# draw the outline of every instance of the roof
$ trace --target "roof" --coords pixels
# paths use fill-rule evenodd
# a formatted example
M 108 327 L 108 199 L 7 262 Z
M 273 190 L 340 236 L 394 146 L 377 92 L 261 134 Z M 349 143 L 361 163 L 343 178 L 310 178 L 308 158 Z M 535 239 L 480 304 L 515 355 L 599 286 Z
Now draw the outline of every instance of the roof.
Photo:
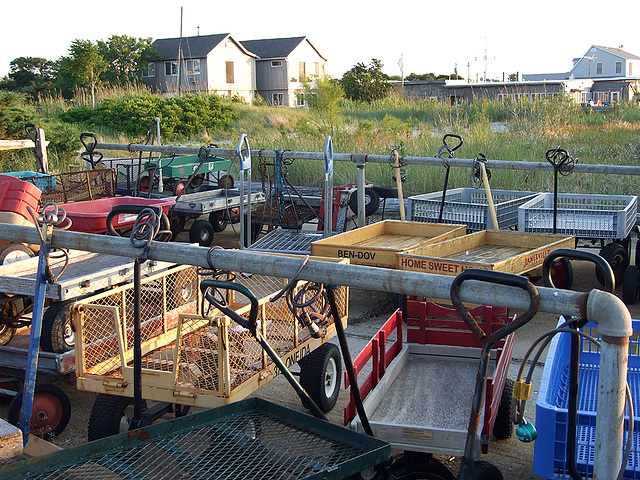
M 270 39 L 248 40 L 240 42 L 251 52 L 252 52 L 262 59 L 287 58 L 302 42 L 307 41 L 320 57 L 327 60 L 310 41 L 304 36 L 300 37 L 294 37 Z
M 630 53 L 624 51 L 619 48 L 614 48 L 602 46 L 594 45 L 594 47 L 604 50 L 608 52 L 619 56 L 627 59 L 640 60 L 640 57 Z
M 177 59 L 180 45 L 185 58 L 205 58 L 215 47 L 228 38 L 235 42 L 247 55 L 254 56 L 251 52 L 247 51 L 245 47 L 238 42 L 228 33 L 220 34 L 176 38 L 158 39 L 153 42 L 153 45 L 160 54 L 162 59 L 172 60 Z

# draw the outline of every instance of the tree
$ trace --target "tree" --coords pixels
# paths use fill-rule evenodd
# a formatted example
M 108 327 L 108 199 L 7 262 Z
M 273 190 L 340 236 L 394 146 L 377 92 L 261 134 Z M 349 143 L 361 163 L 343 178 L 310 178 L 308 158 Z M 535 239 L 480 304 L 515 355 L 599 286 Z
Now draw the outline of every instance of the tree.
M 377 59 L 372 59 L 368 67 L 361 63 L 356 64 L 353 68 L 345 73 L 340 81 L 340 84 L 344 90 L 346 97 L 352 100 L 370 102 L 387 97 L 391 91 L 391 87 L 386 76 L 382 71 L 383 64 Z
M 69 62 L 69 66 L 76 74 L 81 86 L 90 87 L 92 106 L 95 107 L 95 88 L 100 82 L 100 75 L 107 70 L 108 66 L 107 62 L 100 53 L 97 45 L 89 40 L 84 40 L 76 39 L 71 44 L 69 51 L 70 55 Z
M 305 96 L 310 108 L 316 111 L 325 125 L 332 129 L 336 125 L 340 110 L 339 102 L 344 96 L 344 91 L 337 81 L 327 76 L 323 76 L 316 79 L 315 84 L 304 83 Z
M 113 35 L 106 41 L 98 40 L 97 45 L 98 51 L 108 64 L 108 68 L 101 78 L 107 82 L 113 84 L 124 84 L 132 82 L 138 77 L 142 66 L 142 62 L 157 57 L 157 52 L 152 46 L 152 38 L 137 38 L 124 35 Z
M 6 83 L 5 88 L 22 93 L 28 94 L 34 97 L 43 91 L 47 91 L 51 90 L 54 78 L 54 62 L 49 61 L 44 58 L 38 57 L 18 57 L 10 62 L 10 72 Z

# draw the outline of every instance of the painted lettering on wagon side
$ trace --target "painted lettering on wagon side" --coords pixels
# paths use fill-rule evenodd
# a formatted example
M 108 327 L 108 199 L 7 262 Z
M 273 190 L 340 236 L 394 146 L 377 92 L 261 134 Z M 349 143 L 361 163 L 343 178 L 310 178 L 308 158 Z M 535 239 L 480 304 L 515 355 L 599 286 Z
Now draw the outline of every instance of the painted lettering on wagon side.
M 525 269 L 531 265 L 539 263 L 542 263 L 551 250 L 552 249 L 548 248 L 543 251 L 537 252 L 527 256 L 524 259 L 524 267 Z
M 303 346 L 298 350 L 284 360 L 284 363 L 287 369 L 312 352 L 309 344 Z M 280 369 L 277 366 L 274 371 L 276 376 L 280 375 L 281 373 Z
M 375 260 L 376 252 L 344 250 L 340 249 L 337 252 L 337 256 L 340 258 L 344 258 L 364 260 Z
M 464 265 L 447 262 L 441 262 L 423 259 L 403 258 L 401 260 L 401 267 L 404 267 L 432 272 L 457 275 L 468 268 Z

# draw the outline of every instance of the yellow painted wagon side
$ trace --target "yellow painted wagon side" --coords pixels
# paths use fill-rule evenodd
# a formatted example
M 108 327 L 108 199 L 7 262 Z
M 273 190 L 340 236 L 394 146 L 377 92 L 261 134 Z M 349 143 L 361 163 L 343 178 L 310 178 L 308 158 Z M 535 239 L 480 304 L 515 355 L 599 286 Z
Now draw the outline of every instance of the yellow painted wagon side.
M 575 249 L 575 238 L 571 236 L 535 234 L 490 230 L 486 230 L 434 244 L 416 248 L 397 254 L 397 269 L 456 276 L 468 268 L 474 268 L 520 274 L 524 274 L 538 269 L 551 251 L 560 248 Z
M 337 258 L 347 258 L 354 264 L 391 268 L 396 268 L 396 253 L 403 251 L 466 235 L 466 225 L 432 224 L 420 222 L 405 222 L 394 220 L 385 220 L 361 228 L 312 242 L 311 247 L 312 255 Z

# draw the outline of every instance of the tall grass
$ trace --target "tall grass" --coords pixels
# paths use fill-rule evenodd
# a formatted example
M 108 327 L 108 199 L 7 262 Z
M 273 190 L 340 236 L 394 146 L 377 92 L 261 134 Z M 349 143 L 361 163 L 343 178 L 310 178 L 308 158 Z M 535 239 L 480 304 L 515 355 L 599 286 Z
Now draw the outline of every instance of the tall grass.
M 397 95 L 369 104 L 341 100 L 341 116 L 333 128 L 323 124 L 320 115 L 309 109 L 274 108 L 263 104 L 247 105 L 226 100 L 233 105 L 237 118 L 229 128 L 205 131 L 194 137 L 181 139 L 174 143 L 197 146 L 214 143 L 227 148 L 235 146 L 241 133 L 248 134 L 252 149 L 322 152 L 326 134 L 332 134 L 335 152 L 388 155 L 393 147 L 398 148 L 402 156 L 435 156 L 446 132 L 463 136 L 464 144 L 456 153 L 457 158 L 473 158 L 480 152 L 488 158 L 511 161 L 546 162 L 545 151 L 557 147 L 565 148 L 582 163 L 627 165 L 640 166 L 640 104 L 621 103 L 605 111 L 583 111 L 580 106 L 562 96 L 548 98 L 543 101 L 526 101 L 501 102 L 478 99 L 472 104 L 448 105 L 426 100 L 412 100 Z M 573 174 L 560 179 L 560 190 L 588 193 L 637 194 L 640 189 L 640 178 L 636 176 L 620 177 L 616 176 Z M 497 170 L 492 172 L 491 187 L 498 189 L 548 191 L 552 188 L 552 173 Z M 444 182 L 444 166 L 407 166 L 406 195 L 441 190 Z M 295 160 L 288 168 L 289 179 L 295 184 L 321 186 L 324 178 L 322 162 Z M 90 104 L 89 92 L 79 91 L 72 101 L 57 97 L 42 97 L 37 103 L 38 111 L 53 121 L 59 113 L 75 106 L 86 106 Z M 99 104 L 106 99 L 122 99 L 148 92 L 146 86 L 130 85 L 125 87 L 97 89 L 97 97 Z M 387 164 L 367 164 L 366 179 L 379 185 L 394 186 L 393 169 Z M 346 162 L 335 162 L 335 183 L 353 183 L 356 179 L 356 166 Z M 448 188 L 471 186 L 470 169 L 451 167 Z M 95 132 L 101 142 L 128 143 L 137 140 L 104 130 Z M 18 161 L 11 163 L 4 162 L 2 168 L 29 169 Z M 259 158 L 254 157 L 254 179 L 259 178 Z M 109 156 L 118 156 L 123 152 L 102 152 Z M 27 155 L 21 160 L 31 163 Z

